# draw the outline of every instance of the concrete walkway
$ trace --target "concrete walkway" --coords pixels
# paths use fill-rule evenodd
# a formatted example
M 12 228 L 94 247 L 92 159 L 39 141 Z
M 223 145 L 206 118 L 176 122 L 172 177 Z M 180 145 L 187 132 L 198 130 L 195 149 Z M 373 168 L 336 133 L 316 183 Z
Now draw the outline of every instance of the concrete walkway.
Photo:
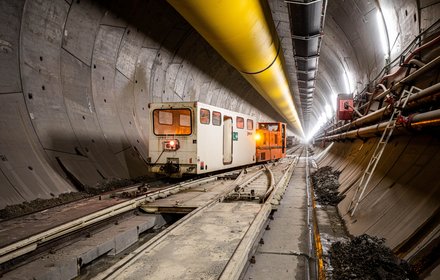
M 270 230 L 266 230 L 263 236 L 264 244 L 260 245 L 255 255 L 255 264 L 250 265 L 245 275 L 244 279 L 259 279 L 263 280 L 268 279 L 306 279 L 307 245 L 308 240 L 306 219 L 307 215 L 306 187 L 305 178 L 305 160 L 301 158 L 291 178 L 289 185 L 278 209 L 273 216 L 275 219 L 269 222 Z

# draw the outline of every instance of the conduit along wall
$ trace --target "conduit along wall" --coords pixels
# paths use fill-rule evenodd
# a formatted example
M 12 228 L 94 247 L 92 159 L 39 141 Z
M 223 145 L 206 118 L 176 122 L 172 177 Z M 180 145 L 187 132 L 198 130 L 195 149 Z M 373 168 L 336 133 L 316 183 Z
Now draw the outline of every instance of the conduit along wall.
M 437 251 L 440 244 L 440 167 L 438 163 L 440 159 L 440 86 L 438 78 L 439 66 L 432 67 L 430 72 L 420 73 L 426 66 L 430 67 L 439 60 L 438 56 L 425 61 L 421 55 L 421 64 L 415 69 L 411 69 L 400 80 L 388 81 L 391 85 L 383 91 L 394 94 L 394 102 L 385 102 L 382 97 L 382 107 L 376 111 L 342 126 L 328 129 L 316 139 L 316 149 L 321 149 L 334 142 L 331 148 L 317 159 L 318 166 L 331 166 L 335 169 L 342 172 L 340 176 L 340 192 L 346 197 L 339 203 L 338 208 L 351 234 L 358 235 L 365 233 L 385 238 L 388 246 L 399 256 L 413 264 L 421 275 L 425 275 L 438 265 Z M 349 208 L 360 182 L 362 176 L 367 168 L 387 124 L 396 126 L 359 203 L 356 211 L 352 213 Z M 403 102 L 397 102 L 399 95 L 405 90 L 411 90 L 414 86 L 418 88 L 408 99 L 407 106 L 403 108 Z M 395 108 L 400 108 L 401 117 L 390 120 L 391 111 Z M 409 83 L 407 78 L 418 76 Z M 401 90 L 397 91 L 394 87 L 399 84 Z M 378 96 L 369 96 L 373 99 Z

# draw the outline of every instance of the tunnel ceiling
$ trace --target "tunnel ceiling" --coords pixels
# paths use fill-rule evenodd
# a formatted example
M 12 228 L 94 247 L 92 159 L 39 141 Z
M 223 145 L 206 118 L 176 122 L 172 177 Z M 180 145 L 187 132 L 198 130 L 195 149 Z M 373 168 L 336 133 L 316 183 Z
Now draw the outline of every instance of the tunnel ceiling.
M 337 93 L 357 93 L 362 91 L 374 77 L 378 74 L 385 64 L 385 57 L 379 36 L 379 27 L 377 19 L 378 9 L 384 14 L 390 39 L 391 58 L 394 58 L 419 32 L 419 12 L 416 1 L 407 0 L 403 1 L 328 1 L 324 0 L 296 1 L 269 0 L 274 20 L 281 38 L 285 41 L 291 41 L 284 52 L 288 66 L 294 64 L 297 67 L 288 67 L 289 76 L 291 81 L 297 107 L 301 108 L 302 118 L 306 131 L 310 131 L 330 106 L 333 115 L 334 113 Z M 283 19 L 288 16 L 290 34 L 286 35 Z M 326 20 L 320 26 L 322 17 Z
M 372 81 L 385 65 L 385 54 L 379 34 L 379 29 L 386 25 L 388 38 L 387 43 L 390 50 L 391 58 L 395 58 L 399 53 L 419 32 L 419 12 L 416 0 L 362 1 L 294 0 L 268 0 L 272 15 L 281 43 L 285 60 L 285 66 L 291 90 L 298 113 L 306 133 L 312 131 L 320 120 L 334 114 L 336 105 L 336 95 L 342 93 L 351 93 L 355 95 L 363 90 Z M 378 22 L 377 13 L 382 13 L 385 22 Z

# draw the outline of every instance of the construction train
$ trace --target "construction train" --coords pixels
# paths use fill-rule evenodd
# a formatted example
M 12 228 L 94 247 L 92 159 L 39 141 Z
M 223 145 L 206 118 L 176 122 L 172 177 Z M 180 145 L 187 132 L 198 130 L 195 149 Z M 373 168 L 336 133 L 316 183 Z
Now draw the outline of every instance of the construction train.
M 286 124 L 279 122 L 261 122 L 257 123 L 254 117 L 199 102 L 171 102 L 167 103 L 149 103 L 151 127 L 149 134 L 149 152 L 148 161 L 151 173 L 164 174 L 171 177 L 180 177 L 184 175 L 192 175 L 208 173 L 282 158 L 286 156 Z

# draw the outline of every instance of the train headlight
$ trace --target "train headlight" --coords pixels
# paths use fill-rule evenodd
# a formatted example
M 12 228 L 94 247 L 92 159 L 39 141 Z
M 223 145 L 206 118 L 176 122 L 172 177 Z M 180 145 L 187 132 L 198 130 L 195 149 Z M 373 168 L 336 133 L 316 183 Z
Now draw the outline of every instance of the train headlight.
M 257 133 L 255 135 L 255 140 L 258 141 L 261 139 L 261 134 Z
M 163 149 L 169 151 L 175 151 L 179 149 L 180 148 L 179 141 L 176 139 L 172 139 L 174 140 L 165 140 L 163 143 Z

